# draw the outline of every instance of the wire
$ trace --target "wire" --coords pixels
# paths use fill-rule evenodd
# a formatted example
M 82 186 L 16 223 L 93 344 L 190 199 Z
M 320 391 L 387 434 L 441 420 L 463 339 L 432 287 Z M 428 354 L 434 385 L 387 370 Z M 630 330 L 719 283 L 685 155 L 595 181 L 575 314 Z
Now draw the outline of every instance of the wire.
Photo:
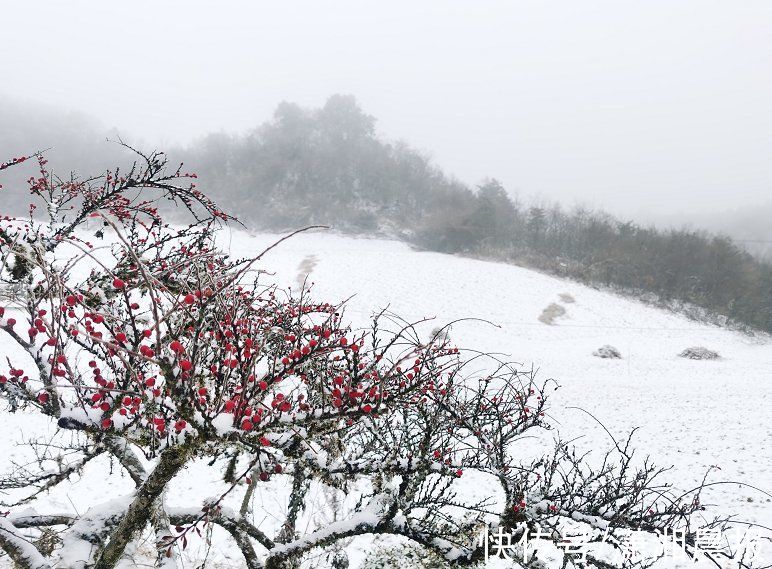
M 743 332 L 740 330 L 734 330 L 729 328 L 725 328 L 707 323 L 712 328 L 699 328 L 699 323 L 695 323 L 695 327 L 689 328 L 667 327 L 643 327 L 589 324 L 576 324 L 566 323 L 562 324 L 548 325 L 538 322 L 503 320 L 492 318 L 487 318 L 493 323 L 499 325 L 528 326 L 560 328 L 614 329 L 623 330 L 648 331 L 680 331 L 693 333 L 698 332 L 715 332 L 719 333 L 732 332 Z M 344 307 L 344 311 L 369 316 L 375 313 L 374 312 L 353 308 Z M 447 321 L 462 320 L 462 317 L 450 317 L 442 314 L 442 317 L 434 317 L 439 321 Z M 420 319 L 414 316 L 407 319 Z M 764 335 L 762 332 L 757 335 Z

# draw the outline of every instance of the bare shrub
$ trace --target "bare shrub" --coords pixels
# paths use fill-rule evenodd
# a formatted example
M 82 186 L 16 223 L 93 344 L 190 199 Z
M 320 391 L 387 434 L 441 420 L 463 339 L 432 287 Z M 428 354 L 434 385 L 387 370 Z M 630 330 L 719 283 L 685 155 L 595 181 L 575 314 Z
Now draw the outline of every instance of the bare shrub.
M 566 309 L 562 306 L 556 303 L 552 303 L 546 307 L 538 318 L 540 322 L 549 325 L 554 325 L 556 319 L 561 317 L 566 314 Z
M 317 256 L 312 254 L 305 257 L 300 263 L 297 268 L 298 272 L 296 278 L 296 282 L 300 290 L 307 286 L 307 282 L 308 278 L 316 266 L 318 262 Z

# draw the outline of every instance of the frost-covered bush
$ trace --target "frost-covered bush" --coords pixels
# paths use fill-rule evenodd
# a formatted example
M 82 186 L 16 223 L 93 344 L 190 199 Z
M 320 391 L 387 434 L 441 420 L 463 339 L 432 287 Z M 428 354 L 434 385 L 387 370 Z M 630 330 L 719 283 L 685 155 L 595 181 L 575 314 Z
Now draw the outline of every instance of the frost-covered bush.
M 702 347 L 696 346 L 698 347 L 691 347 L 684 350 L 679 354 L 679 357 L 698 360 L 714 360 L 720 357 L 718 353 L 712 350 Z
M 618 349 L 612 346 L 607 344 L 599 348 L 593 352 L 593 355 L 600 358 L 609 359 L 621 359 L 621 354 Z
M 308 555 L 326 554 L 333 568 L 347 565 L 341 544 L 353 537 L 389 533 L 428 549 L 431 558 L 468 566 L 481 562 L 486 551 L 476 534 L 488 524 L 520 535 L 537 527 L 556 542 L 568 524 L 584 524 L 598 545 L 604 532 L 634 528 L 654 532 L 687 520 L 699 507 L 698 493 L 675 497 L 655 481 L 660 471 L 647 462 L 635 467 L 628 445 L 618 444 L 595 466 L 565 443 L 537 446 L 550 426 L 546 418 L 547 383 L 493 356 L 457 349 L 440 330 L 427 340 L 418 325 L 381 312 L 366 329 L 352 330 L 343 319 L 343 307 L 314 299 L 307 288 L 297 297 L 260 281 L 260 255 L 234 260 L 216 246 L 215 231 L 231 218 L 196 189 L 193 175 L 168 167 L 163 154 L 141 155 L 134 168 L 85 179 L 55 177 L 38 156 L 39 173 L 30 179 L 30 192 L 44 218 L 0 217 L 0 285 L 24 288 L 21 307 L 0 306 L 0 329 L 8 349 L 8 371 L 0 377 L 0 394 L 10 412 L 40 413 L 68 435 L 35 443 L 36 460 L 1 474 L 0 548 L 19 568 L 110 568 L 154 561 L 133 559 L 148 541 L 157 545 L 156 565 L 176 566 L 179 553 L 206 528 L 218 526 L 233 540 L 249 569 L 295 568 Z M 57 486 L 74 484 L 101 455 L 115 463 L 103 487 L 89 491 L 90 509 L 40 513 L 34 506 Z M 222 491 L 212 499 L 210 487 L 195 488 L 201 502 L 170 508 L 166 499 L 172 481 L 197 461 L 222 474 Z M 171 201 L 190 214 L 189 226 L 170 227 L 158 213 L 158 200 Z M 281 476 L 293 490 L 285 507 L 268 511 L 276 496 L 268 481 Z M 334 497 L 325 522 L 306 513 L 324 492 Z M 134 491 L 118 493 L 111 477 L 130 478 Z M 224 501 L 236 494 L 243 506 L 235 512 Z M 0 170 L 26 162 L 26 158 L 0 164 Z M 609 566 L 588 553 L 589 563 Z M 523 550 L 511 552 L 518 561 L 525 557 Z M 278 519 L 278 529 L 265 520 Z
M 390 547 L 380 547 L 369 553 L 359 569 L 445 569 L 449 566 L 446 561 L 430 551 L 413 545 L 399 545 Z

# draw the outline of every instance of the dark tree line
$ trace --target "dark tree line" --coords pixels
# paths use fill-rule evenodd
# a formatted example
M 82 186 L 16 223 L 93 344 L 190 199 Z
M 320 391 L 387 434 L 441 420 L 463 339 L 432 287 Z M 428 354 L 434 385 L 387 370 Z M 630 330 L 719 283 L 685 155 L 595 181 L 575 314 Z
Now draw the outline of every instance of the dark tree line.
M 200 172 L 203 187 L 250 225 L 269 230 L 285 230 L 309 224 L 328 224 L 341 231 L 389 234 L 430 250 L 477 255 L 515 262 L 589 283 L 619 287 L 638 293 L 652 293 L 665 303 L 689 303 L 760 329 L 772 331 L 772 267 L 747 253 L 728 238 L 692 230 L 661 230 L 624 222 L 602 212 L 579 209 L 568 212 L 555 205 L 524 204 L 514 200 L 497 180 L 487 180 L 474 190 L 444 174 L 425 156 L 405 144 L 384 141 L 375 134 L 375 119 L 362 111 L 353 97 L 335 95 L 320 109 L 305 109 L 290 103 L 281 103 L 272 119 L 242 138 L 215 133 L 180 153 Z

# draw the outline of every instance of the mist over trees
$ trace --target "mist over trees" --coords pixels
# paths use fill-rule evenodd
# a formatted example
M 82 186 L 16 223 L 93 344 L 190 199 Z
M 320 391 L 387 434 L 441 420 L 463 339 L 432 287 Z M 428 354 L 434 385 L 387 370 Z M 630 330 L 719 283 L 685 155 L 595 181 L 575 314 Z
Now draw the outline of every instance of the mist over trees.
M 375 135 L 375 118 L 363 112 L 352 97 L 335 95 L 320 109 L 308 110 L 287 102 L 279 105 L 272 119 L 244 137 L 235 137 L 223 134 L 209 135 L 182 153 L 187 163 L 196 165 L 203 184 L 227 206 L 235 206 L 249 224 L 263 229 L 282 230 L 305 224 L 325 223 L 344 231 L 370 232 L 401 231 L 417 226 L 432 208 L 458 198 L 470 203 L 474 201 L 474 194 L 460 183 L 452 181 L 430 163 L 429 159 L 402 143 L 386 143 Z
M 385 141 L 376 135 L 374 118 L 363 111 L 352 96 L 333 95 L 322 108 L 308 109 L 286 102 L 279 105 L 272 119 L 242 138 L 223 134 L 211 134 L 183 152 L 187 163 L 195 165 L 205 188 L 222 204 L 236 212 L 247 225 L 270 230 L 287 230 L 310 224 L 326 224 L 344 232 L 379 233 L 397 237 L 432 251 L 467 254 L 514 262 L 594 284 L 620 287 L 638 294 L 651 293 L 669 304 L 690 303 L 764 330 L 772 330 L 772 266 L 750 255 L 727 237 L 686 229 L 663 231 L 614 218 L 606 213 L 579 208 L 568 212 L 556 204 L 525 203 L 512 198 L 499 181 L 490 178 L 473 189 L 439 171 L 426 156 L 403 143 Z
M 772 190 L 769 191 L 770 198 L 766 202 L 749 204 L 739 204 L 734 208 L 727 211 L 717 212 L 710 214 L 694 214 L 686 217 L 681 213 L 673 213 L 666 216 L 659 216 L 653 221 L 657 227 L 682 227 L 685 222 L 694 227 L 709 227 L 714 232 L 729 235 L 736 242 L 755 256 L 763 259 L 767 262 L 772 262 L 772 205 Z
M 59 108 L 25 102 L 0 94 L 0 162 L 22 155 L 29 156 L 38 151 L 44 151 L 52 171 L 62 178 L 67 178 L 71 172 L 102 172 L 117 165 L 128 166 L 133 159 L 130 152 L 117 143 L 119 136 L 117 129 L 108 129 L 92 117 L 81 113 L 65 111 Z M 38 173 L 32 166 L 7 170 L 3 177 L 0 195 L 0 205 L 7 214 L 27 214 L 31 200 L 27 179 Z
M 198 173 L 200 187 L 252 229 L 282 231 L 320 223 L 348 233 L 388 235 L 428 250 L 477 256 L 517 263 L 592 284 L 622 288 L 633 293 L 652 295 L 670 305 L 692 304 L 763 330 L 772 331 L 772 265 L 750 254 L 727 237 L 690 229 L 658 229 L 615 218 L 603 212 L 579 208 L 564 210 L 560 205 L 516 199 L 495 179 L 485 180 L 473 188 L 445 174 L 424 154 L 405 143 L 385 140 L 376 133 L 376 119 L 362 110 L 353 96 L 333 95 L 321 108 L 309 109 L 286 101 L 278 106 L 272 119 L 243 135 L 213 133 L 184 148 L 170 149 L 171 160 L 184 160 L 187 169 Z M 5 127 L 0 133 L 0 148 L 5 156 L 52 147 L 51 160 L 54 170 L 59 162 L 91 173 L 126 159 L 122 146 L 100 142 L 119 137 L 83 115 L 57 113 L 51 109 L 33 112 L 3 100 L 0 116 Z M 0 200 L 7 212 L 27 212 L 26 187 L 22 178 L 6 181 Z

